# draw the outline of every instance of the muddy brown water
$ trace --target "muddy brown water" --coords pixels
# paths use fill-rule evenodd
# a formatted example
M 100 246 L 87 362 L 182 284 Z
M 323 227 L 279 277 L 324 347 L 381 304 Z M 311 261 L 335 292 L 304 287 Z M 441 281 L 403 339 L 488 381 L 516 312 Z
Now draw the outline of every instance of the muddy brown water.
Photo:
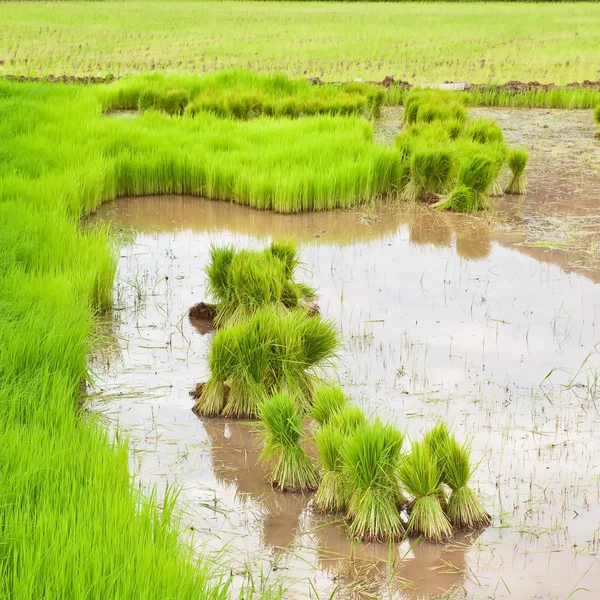
M 589 112 L 501 110 L 480 111 L 500 122 L 510 142 L 531 148 L 527 196 L 496 201 L 492 212 L 475 216 L 446 215 L 416 206 L 388 204 L 348 211 L 290 216 L 264 213 L 235 205 L 185 197 L 123 199 L 103 206 L 95 217 L 125 231 L 127 239 L 119 262 L 113 318 L 104 325 L 108 340 L 91 358 L 96 377 L 91 406 L 104 416 L 111 431 L 130 435 L 131 467 L 144 488 L 174 483 L 181 487 L 182 527 L 203 555 L 213 557 L 234 574 L 235 585 L 284 582 L 286 598 L 328 598 L 333 591 L 342 598 L 478 598 L 559 599 L 600 596 L 600 425 L 598 383 L 600 376 L 600 293 L 595 221 L 600 203 L 600 151 Z M 319 288 L 321 311 L 338 322 L 345 341 L 337 374 L 349 396 L 368 412 L 396 422 L 414 439 L 438 417 L 450 422 L 459 436 L 472 436 L 474 456 L 482 459 L 472 482 L 494 519 L 492 526 L 479 534 L 457 534 L 450 545 L 405 542 L 396 546 L 350 543 L 341 524 L 313 513 L 309 496 L 277 493 L 266 484 L 253 423 L 195 417 L 188 390 L 207 376 L 207 357 L 211 336 L 195 329 L 185 310 L 206 298 L 203 270 L 211 243 L 232 242 L 245 247 L 263 247 L 273 235 L 293 235 L 299 240 L 306 269 L 301 276 Z M 398 113 L 389 109 L 376 134 L 383 143 L 397 129 Z

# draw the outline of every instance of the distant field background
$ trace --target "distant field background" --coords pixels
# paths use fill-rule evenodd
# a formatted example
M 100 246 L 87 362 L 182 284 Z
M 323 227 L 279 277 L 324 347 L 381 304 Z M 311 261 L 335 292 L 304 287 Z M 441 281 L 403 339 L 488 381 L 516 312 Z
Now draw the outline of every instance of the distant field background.
M 414 83 L 451 80 L 475 83 L 503 83 L 514 79 L 560 84 L 600 79 L 600 3 L 455 3 L 450 3 L 212 2 L 131 2 L 0 3 L 0 73 L 31 76 L 58 75 L 113 75 L 154 70 L 195 73 L 232 68 L 248 68 L 260 71 L 281 71 L 294 76 L 318 76 L 325 80 L 380 79 L 388 75 Z

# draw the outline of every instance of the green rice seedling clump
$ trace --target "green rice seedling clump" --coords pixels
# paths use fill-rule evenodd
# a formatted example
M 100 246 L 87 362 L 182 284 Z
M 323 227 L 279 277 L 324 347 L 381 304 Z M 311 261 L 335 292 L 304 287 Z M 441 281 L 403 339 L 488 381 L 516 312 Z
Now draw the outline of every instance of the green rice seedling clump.
M 404 534 L 404 526 L 400 515 L 398 503 L 400 493 L 397 476 L 403 439 L 403 434 L 390 425 L 383 425 L 379 420 L 358 427 L 343 446 L 343 468 L 351 488 L 351 492 L 348 507 L 349 531 L 352 536 L 363 540 L 382 541 L 400 540 Z
M 450 210 L 454 212 L 475 212 L 486 209 L 489 203 L 489 197 L 487 192 L 494 180 L 498 175 L 498 164 L 489 154 L 477 153 L 465 158 L 460 166 L 457 185 L 454 191 L 445 199 L 434 205 L 439 210 Z
M 425 539 L 435 542 L 444 542 L 452 535 L 452 527 L 446 515 L 440 502 L 440 490 L 442 479 L 436 456 L 427 443 L 421 442 L 413 442 L 410 453 L 403 458 L 399 469 L 400 479 L 404 488 L 413 498 L 410 507 L 410 515 L 407 527 L 407 533 L 412 535 L 421 536 Z
M 443 470 L 445 483 L 452 489 L 448 503 L 447 514 L 452 525 L 458 529 L 480 529 L 490 525 L 491 517 L 485 510 L 473 491 L 468 484 L 476 467 L 470 459 L 471 449 L 468 443 L 460 445 L 453 436 L 448 436 L 441 444 L 440 451 L 444 465 Z
M 209 294 L 217 301 L 215 325 L 219 327 L 244 321 L 263 308 L 268 307 L 283 311 L 290 309 L 306 309 L 301 301 L 305 296 L 314 297 L 315 291 L 305 284 L 299 284 L 293 280 L 300 262 L 297 248 L 292 242 L 273 242 L 270 247 L 262 251 L 237 250 L 231 246 L 211 247 L 211 260 L 206 269 Z
M 344 435 L 350 435 L 360 427 L 366 425 L 367 420 L 363 411 L 357 406 L 348 404 L 332 414 L 328 422 L 344 433 Z
M 281 313 L 272 309 L 263 309 L 246 321 L 220 330 L 215 334 L 209 360 L 211 374 L 192 410 L 198 414 L 213 416 L 217 414 L 235 418 L 255 418 L 258 414 L 258 408 L 263 397 L 282 390 L 288 391 L 296 399 L 300 412 L 308 412 L 312 405 L 318 369 L 333 359 L 339 343 L 338 333 L 334 323 L 317 317 L 308 317 L 301 312 Z
M 346 398 L 342 389 L 338 385 L 332 384 L 325 386 L 319 386 L 314 393 L 314 401 L 311 412 L 312 418 L 321 426 L 325 425 L 333 415 L 346 406 Z
M 348 434 L 332 423 L 328 423 L 319 429 L 316 436 L 316 443 L 323 470 L 323 476 L 314 498 L 313 505 L 316 510 L 326 513 L 340 513 L 346 510 L 351 494 L 351 483 L 347 479 L 347 474 L 343 469 L 342 452 L 348 438 Z
M 438 489 L 438 496 L 443 510 L 446 511 L 448 498 L 446 491 L 447 484 L 445 472 L 446 457 L 445 452 L 446 445 L 451 436 L 449 429 L 444 422 L 440 421 L 436 425 L 426 432 L 423 439 L 423 443 L 427 446 L 435 459 L 441 484 Z
M 304 492 L 316 489 L 318 485 L 319 476 L 306 451 L 302 448 L 301 443 L 303 435 L 303 420 L 297 409 L 296 401 L 287 393 L 276 393 L 270 398 L 263 401 L 260 406 L 259 412 L 264 428 L 265 446 L 260 458 L 271 467 L 271 481 L 273 485 L 282 491 Z
M 519 195 L 525 193 L 526 189 L 524 174 L 528 159 L 528 155 L 526 151 L 522 149 L 513 149 L 508 152 L 507 162 L 511 170 L 512 176 L 511 180 L 508 186 L 505 190 L 507 194 L 514 194 Z

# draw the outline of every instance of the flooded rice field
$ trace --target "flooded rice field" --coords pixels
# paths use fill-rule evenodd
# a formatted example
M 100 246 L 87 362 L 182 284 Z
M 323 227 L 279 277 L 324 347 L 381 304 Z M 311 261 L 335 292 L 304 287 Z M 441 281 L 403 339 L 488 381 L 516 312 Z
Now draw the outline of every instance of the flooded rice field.
M 213 556 L 233 574 L 236 586 L 283 582 L 289 598 L 372 598 L 478 598 L 561 599 L 600 596 L 600 304 L 599 267 L 600 147 L 589 112 L 490 109 L 475 111 L 497 120 L 510 143 L 530 149 L 527 196 L 497 200 L 489 214 L 470 216 L 442 214 L 417 206 L 386 204 L 351 211 L 297 215 L 263 213 L 235 205 L 185 197 L 123 199 L 103 206 L 93 220 L 108 222 L 126 238 L 119 263 L 114 312 L 104 324 L 106 341 L 91 358 L 96 377 L 90 405 L 103 416 L 110 430 L 130 437 L 131 467 L 143 487 L 177 484 L 181 489 L 182 526 L 204 556 Z M 186 316 L 188 307 L 206 299 L 204 269 L 211 243 L 232 242 L 245 247 L 264 247 L 271 236 L 294 236 L 300 241 L 306 281 L 319 288 L 321 312 L 338 323 L 345 339 L 337 370 L 346 393 L 368 413 L 393 421 L 414 439 L 438 417 L 450 423 L 459 437 L 473 437 L 473 454 L 482 459 L 472 482 L 493 517 L 493 525 L 481 533 L 462 534 L 445 546 L 407 541 L 395 546 L 350 543 L 341 525 L 312 512 L 310 496 L 273 492 L 257 459 L 261 449 L 252 422 L 196 418 L 188 390 L 207 378 L 210 337 Z M 382 143 L 396 134 L 399 112 L 388 108 L 376 134 Z

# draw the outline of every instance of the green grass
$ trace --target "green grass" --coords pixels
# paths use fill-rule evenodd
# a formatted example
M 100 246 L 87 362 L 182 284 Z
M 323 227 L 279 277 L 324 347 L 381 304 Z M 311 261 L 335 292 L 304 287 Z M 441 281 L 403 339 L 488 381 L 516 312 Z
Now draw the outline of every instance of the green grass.
M 600 79 L 597 57 L 600 53 L 600 6 L 596 3 L 445 3 L 153 2 L 0 3 L 0 21 L 4 26 L 0 43 L 0 72 L 20 75 L 67 74 L 121 74 L 157 70 L 183 73 L 213 71 L 232 68 L 249 68 L 261 72 L 280 72 L 301 77 L 317 76 L 330 81 L 350 81 L 355 78 L 380 79 L 388 75 L 412 82 L 469 81 L 473 83 L 502 83 L 512 80 L 551 82 L 563 85 L 573 81 Z
M 599 127 L 600 128 L 600 104 L 599 104 L 595 107 L 594 112 L 594 118 Z M 596 137 L 600 137 L 600 129 L 596 132 Z

